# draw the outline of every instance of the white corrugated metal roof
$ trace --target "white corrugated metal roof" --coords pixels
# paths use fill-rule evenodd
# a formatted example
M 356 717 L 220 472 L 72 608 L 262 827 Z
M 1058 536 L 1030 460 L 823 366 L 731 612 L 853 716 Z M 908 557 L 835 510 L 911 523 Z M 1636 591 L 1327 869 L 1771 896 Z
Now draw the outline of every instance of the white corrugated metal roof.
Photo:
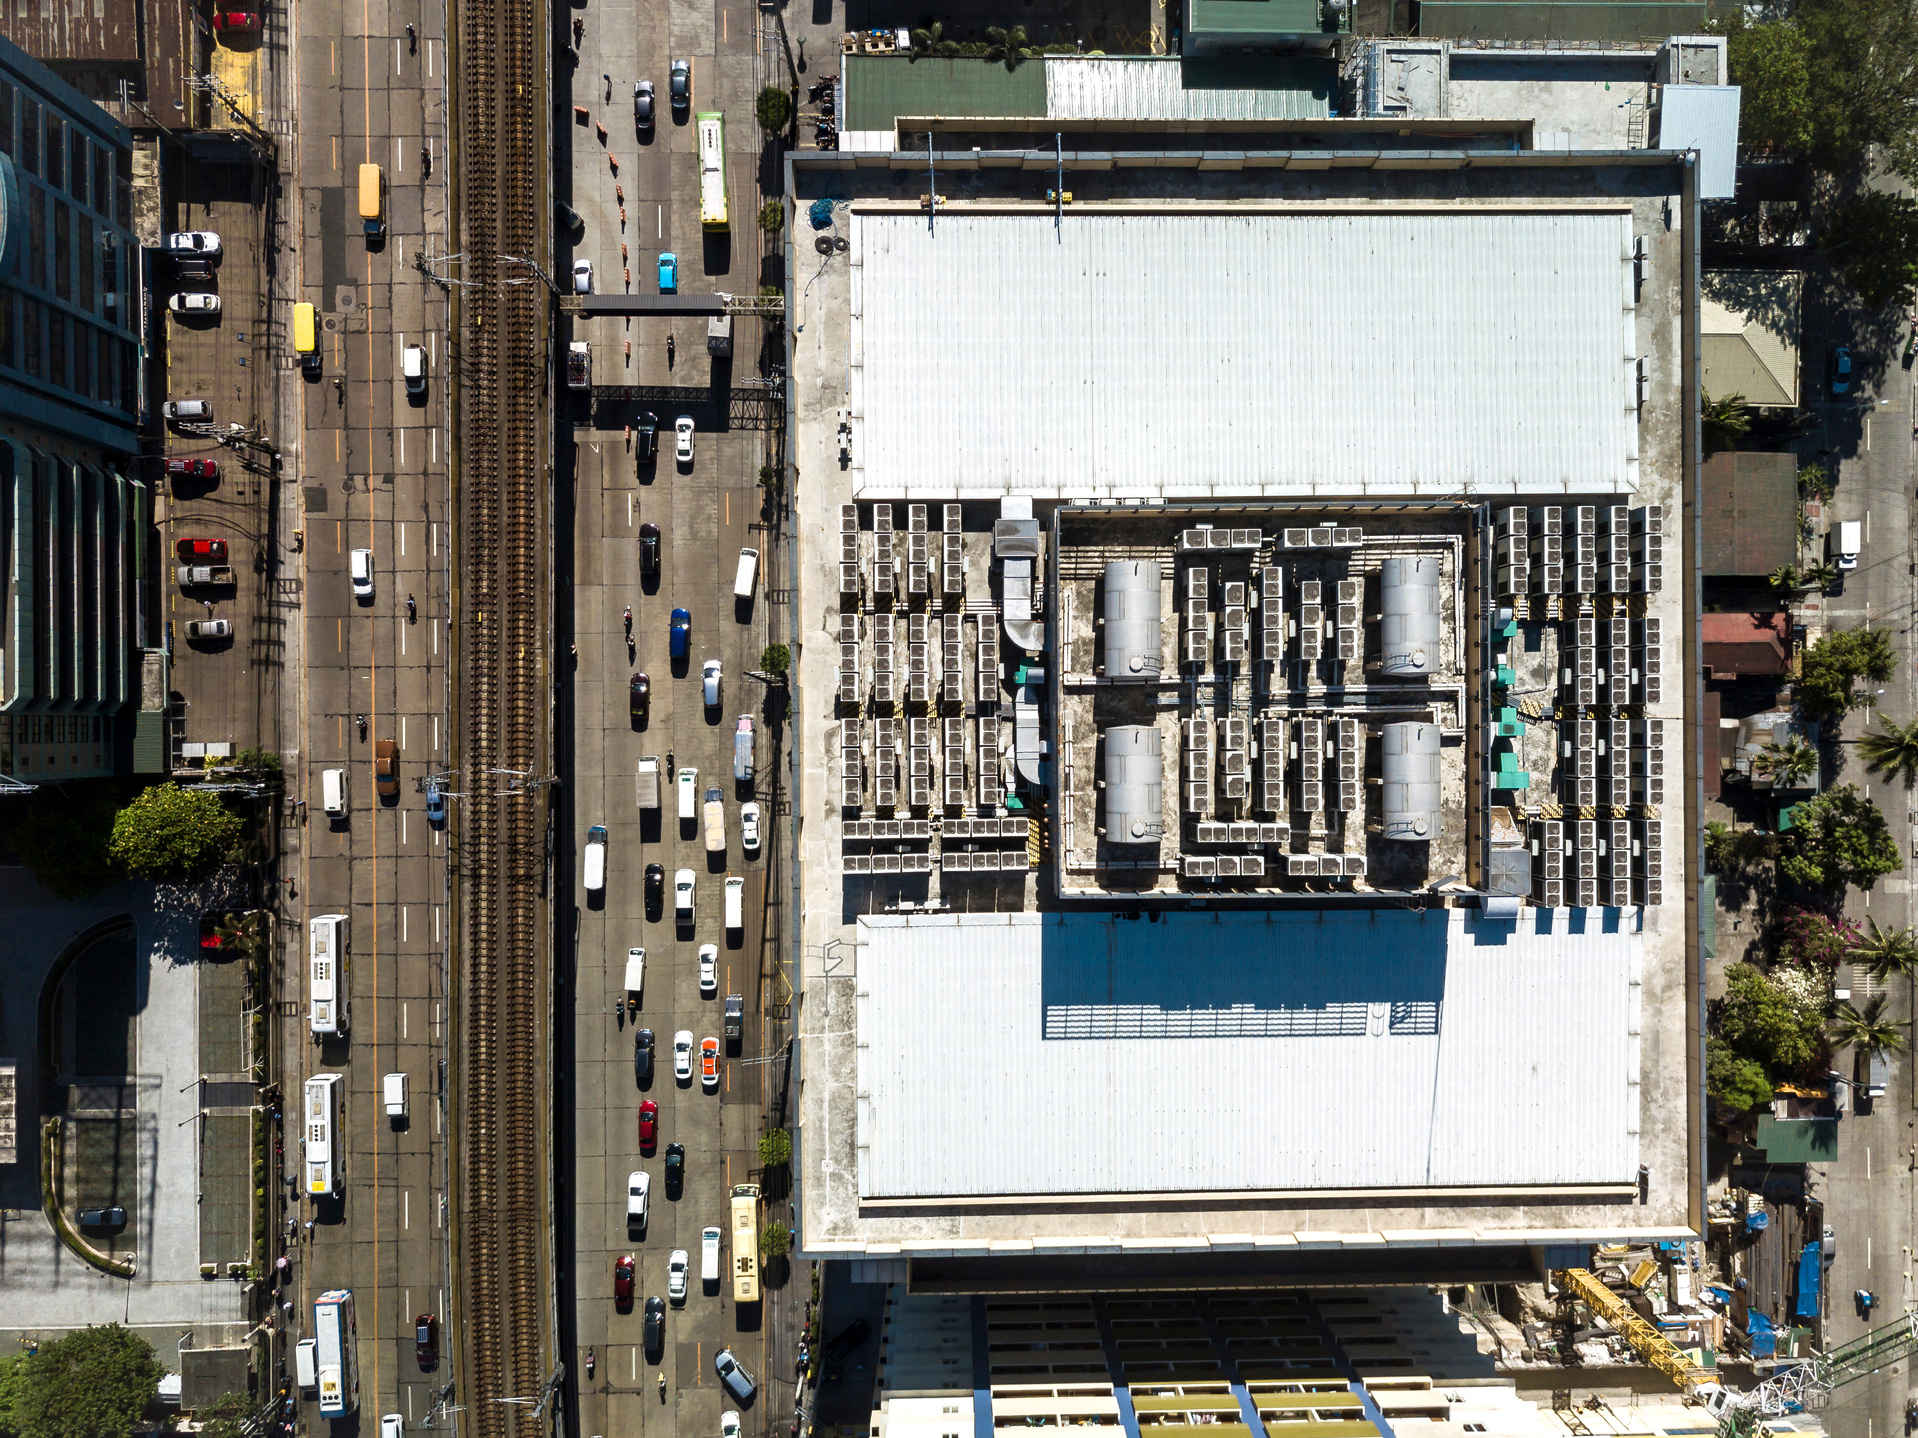
M 1638 940 L 1626 924 L 1569 933 L 1567 912 L 1531 911 L 1517 927 L 1478 922 L 1464 910 L 1168 915 L 1159 924 L 1090 913 L 863 917 L 857 977 L 859 1192 L 863 1198 L 1630 1183 L 1638 1166 Z
M 1045 67 L 1047 118 L 1061 120 L 1107 119 L 1137 121 L 1228 120 L 1283 120 L 1327 117 L 1330 108 L 1328 91 L 1304 86 L 1204 86 L 1188 84 L 1187 63 L 1179 57 L 1118 57 L 1048 56 Z
M 1659 131 L 1658 149 L 1698 151 L 1698 194 L 1702 199 L 1733 198 L 1736 188 L 1737 146 L 1741 96 L 1741 87 L 1681 84 L 1660 86 Z
M 1331 487 L 1345 493 L 1594 492 L 1629 487 L 1637 467 L 1630 215 L 1622 212 L 1501 212 L 1463 207 L 1446 212 L 1121 213 L 1069 209 L 1058 233 L 1051 215 L 917 214 L 853 212 L 850 352 L 855 493 L 872 498 L 1018 493 L 1082 498 L 1298 494 Z

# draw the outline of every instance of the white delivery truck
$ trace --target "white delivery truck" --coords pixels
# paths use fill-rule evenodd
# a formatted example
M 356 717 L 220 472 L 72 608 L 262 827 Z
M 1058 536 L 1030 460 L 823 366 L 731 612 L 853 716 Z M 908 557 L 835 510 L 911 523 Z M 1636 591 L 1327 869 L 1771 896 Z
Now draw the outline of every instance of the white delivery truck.
M 383 1099 L 385 1112 L 389 1119 L 397 1122 L 406 1120 L 408 1116 L 407 1075 L 403 1072 L 383 1075 Z
M 601 825 L 593 825 L 588 832 L 584 860 L 583 883 L 588 892 L 597 893 L 604 888 L 607 829 Z
M 713 786 L 706 790 L 703 805 L 703 817 L 705 848 L 708 853 L 724 853 L 727 846 L 723 797 L 719 787 Z
M 638 759 L 636 774 L 636 804 L 641 809 L 658 809 L 660 805 L 660 760 L 655 754 Z
M 742 877 L 728 877 L 724 882 L 724 921 L 726 930 L 736 932 L 743 929 L 743 892 L 744 882 Z
M 1828 551 L 1840 570 L 1849 570 L 1857 567 L 1862 546 L 1862 521 L 1840 521 L 1828 534 Z
M 295 1366 L 296 1384 L 302 1395 L 312 1395 L 317 1388 L 317 1339 L 309 1338 L 300 1341 L 295 1348 Z
M 707 1227 L 702 1230 L 700 1276 L 703 1285 L 716 1285 L 719 1280 L 721 1230 L 717 1227 Z
M 741 549 L 735 576 L 734 593 L 736 600 L 749 601 L 754 597 L 757 565 L 759 554 L 756 548 L 746 547 Z
M 696 817 L 697 790 L 697 769 L 688 767 L 680 770 L 677 777 L 678 799 L 678 817 L 683 822 L 692 822 Z

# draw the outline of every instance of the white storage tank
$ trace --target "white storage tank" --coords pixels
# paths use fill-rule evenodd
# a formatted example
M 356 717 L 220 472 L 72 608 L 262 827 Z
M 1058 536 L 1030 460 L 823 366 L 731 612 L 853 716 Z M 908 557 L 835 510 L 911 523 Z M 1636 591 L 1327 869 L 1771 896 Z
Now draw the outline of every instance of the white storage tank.
M 1382 833 L 1385 838 L 1412 841 L 1429 841 L 1437 837 L 1440 819 L 1440 731 L 1436 724 L 1425 722 L 1400 722 L 1381 726 L 1382 782 Z
M 1159 842 L 1164 832 L 1162 777 L 1162 736 L 1156 727 L 1144 725 L 1113 726 L 1105 731 L 1104 777 L 1105 805 L 1104 836 L 1109 843 L 1147 844 Z
M 1405 557 L 1396 555 L 1381 562 L 1381 674 L 1389 678 L 1427 678 L 1437 671 L 1441 657 L 1442 561 L 1436 556 Z
M 1157 680 L 1161 672 L 1162 634 L 1161 568 L 1157 561 L 1112 561 L 1105 564 L 1103 611 L 1103 668 L 1106 679 L 1118 682 L 1145 682 Z

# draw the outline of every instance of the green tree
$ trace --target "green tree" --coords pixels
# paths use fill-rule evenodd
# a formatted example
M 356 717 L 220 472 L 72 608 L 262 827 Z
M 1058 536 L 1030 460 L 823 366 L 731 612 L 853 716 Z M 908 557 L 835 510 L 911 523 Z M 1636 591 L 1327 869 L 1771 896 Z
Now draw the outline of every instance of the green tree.
M 1718 1036 L 1737 1056 L 1759 1063 L 1768 1073 L 1791 1072 L 1806 1068 L 1820 1055 L 1823 1041 L 1821 1007 L 1752 966 L 1740 963 L 1727 967 L 1727 993 L 1716 1003 L 1713 1024 Z
M 1754 828 L 1734 829 L 1719 821 L 1710 821 L 1705 828 L 1705 863 L 1714 872 L 1722 876 L 1731 874 L 1753 862 L 1768 862 L 1775 859 L 1777 849 L 1776 836 L 1766 831 Z
M 155 1395 L 164 1370 L 145 1340 L 119 1324 L 86 1327 L 19 1359 L 19 1387 L 13 1398 L 11 1418 L 19 1438 L 126 1438 Z
M 1820 559 L 1806 566 L 1801 573 L 1801 580 L 1805 586 L 1827 592 L 1840 581 L 1841 571 L 1829 560 Z
M 791 93 L 777 85 L 767 85 L 759 92 L 755 102 L 756 114 L 761 128 L 770 133 L 784 131 L 791 118 L 793 110 Z
M 1750 430 L 1750 413 L 1742 393 L 1716 397 L 1702 393 L 1701 420 L 1707 453 L 1732 449 Z
M 944 47 L 942 23 L 935 20 L 925 27 L 912 29 L 907 59 L 909 63 L 915 63 L 918 59 L 930 54 L 942 53 Z
M 1866 732 L 1856 741 L 1859 752 L 1864 759 L 1868 771 L 1900 780 L 1909 792 L 1918 778 L 1918 718 L 1908 725 L 1901 726 L 1880 712 L 1876 717 L 1884 732 Z
M 113 781 L 102 780 L 63 785 L 42 785 L 25 801 L 22 814 L 8 837 L 9 847 L 41 884 L 60 899 L 77 899 L 97 892 L 123 876 L 109 848 L 118 806 Z
M 1726 27 L 1732 82 L 1741 85 L 1740 138 L 1750 149 L 1793 155 L 1809 154 L 1815 142 L 1812 104 L 1809 41 L 1791 20 L 1748 22 L 1740 11 Z
M 280 757 L 277 752 L 258 747 L 249 746 L 241 749 L 234 755 L 231 767 L 263 775 L 278 775 L 282 769 Z
M 1773 570 L 1767 577 L 1767 581 L 1774 590 L 1782 594 L 1788 594 L 1802 588 L 1804 581 L 1800 569 L 1794 564 L 1787 563 Z
M 1918 939 L 1911 928 L 1893 929 L 1881 928 L 1875 918 L 1867 917 L 1865 931 L 1854 935 L 1849 951 L 1853 963 L 1868 969 L 1874 977 L 1882 981 L 1893 974 L 1911 978 L 1918 970 Z
M 114 858 L 136 877 L 166 881 L 190 881 L 204 876 L 237 851 L 243 830 L 242 819 L 228 811 L 215 794 L 167 783 L 146 789 L 120 812 L 114 823 L 110 849 Z
M 1830 169 L 1841 170 L 1862 160 L 1870 143 L 1884 144 L 1892 169 L 1909 180 L 1918 175 L 1918 9 L 1906 0 L 1801 0 L 1793 15 L 1807 43 L 1814 140 L 1810 157 Z
M 1900 1023 L 1885 1017 L 1888 996 L 1880 992 L 1872 996 L 1861 1009 L 1846 1001 L 1839 1001 L 1832 1006 L 1828 1032 L 1834 1047 L 1849 1048 L 1867 1055 L 1878 1052 L 1899 1053 L 1906 1047 Z
M 244 1393 L 232 1392 L 195 1411 L 192 1417 L 202 1425 L 199 1431 L 199 1438 L 245 1438 L 244 1420 L 253 1412 L 253 1405 Z
M 792 1148 L 790 1133 L 782 1128 L 776 1128 L 762 1135 L 758 1141 L 758 1152 L 761 1165 L 768 1168 L 785 1166 L 791 1162 Z
M 262 911 L 255 910 L 241 913 L 228 912 L 216 923 L 214 931 L 222 951 L 231 951 L 248 958 L 256 958 L 265 945 L 267 930 L 267 915 Z
M 1812 715 L 1835 718 L 1867 702 L 1870 696 L 1858 694 L 1853 686 L 1862 679 L 1882 685 L 1892 677 L 1896 662 L 1888 631 L 1857 629 L 1827 633 L 1804 652 L 1796 690 L 1799 703 Z
M 1003 62 L 1008 71 L 1014 71 L 1024 60 L 1040 53 L 1031 44 L 1025 28 L 1020 24 L 1009 28 L 989 25 L 986 29 L 987 41 L 986 60 Z
M 1878 877 L 1902 868 L 1901 850 L 1881 811 L 1850 784 L 1827 791 L 1794 807 L 1791 828 L 1781 836 L 1780 872 L 1790 881 L 1806 888 L 1830 891 L 1849 886 L 1870 890 Z
M 1819 765 L 1818 751 L 1803 739 L 1791 739 L 1786 744 L 1767 743 L 1752 760 L 1753 771 L 1769 777 L 1775 787 L 1791 789 L 1802 787 L 1805 780 L 1817 772 Z
M 775 197 L 765 201 L 758 214 L 758 225 L 765 233 L 777 233 L 783 228 L 785 221 L 785 210 L 783 201 Z
M 1819 239 L 1820 249 L 1838 266 L 1846 283 L 1873 309 L 1907 308 L 1918 295 L 1918 205 L 1910 196 L 1879 190 L 1866 190 L 1833 216 Z
M 784 1222 L 774 1220 L 766 1224 L 761 1231 L 759 1242 L 761 1256 L 766 1259 L 776 1259 L 788 1253 L 791 1247 L 791 1231 Z
M 1762 1064 L 1738 1055 L 1723 1040 L 1713 1037 L 1707 1041 L 1707 1092 L 1731 1109 L 1745 1111 L 1771 1100 L 1773 1094 L 1773 1086 Z
M 761 671 L 771 676 L 782 677 L 788 673 L 790 665 L 790 651 L 787 645 L 777 643 L 766 646 L 762 652 L 760 667 Z
M 1848 923 L 1838 924 L 1822 912 L 1800 909 L 1775 922 L 1767 935 L 1768 943 L 1777 963 L 1820 972 L 1821 978 L 1830 976 L 1850 954 L 1858 932 Z
M 1801 495 L 1827 503 L 1835 493 L 1835 482 L 1825 465 L 1815 463 L 1802 467 L 1798 472 L 1797 479 Z

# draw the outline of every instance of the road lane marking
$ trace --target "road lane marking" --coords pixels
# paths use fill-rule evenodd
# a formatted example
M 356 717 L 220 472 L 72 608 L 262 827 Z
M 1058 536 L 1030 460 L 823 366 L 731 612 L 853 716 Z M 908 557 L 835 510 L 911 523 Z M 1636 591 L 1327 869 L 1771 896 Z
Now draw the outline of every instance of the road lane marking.
M 400 557 L 404 558 L 406 554 L 405 541 L 405 524 L 402 522 L 396 526 L 398 533 L 398 549 Z
M 403 1206 L 402 1217 L 402 1229 L 410 1228 L 410 1189 L 402 1189 Z
M 343 652 L 343 619 L 336 619 L 336 653 Z
M 402 1002 L 401 1013 L 401 1036 L 403 1040 L 408 1038 L 408 1025 L 410 1005 Z M 402 924 L 402 942 L 407 938 L 407 918 L 409 911 L 408 907 L 402 906 L 401 910 Z
M 400 811 L 401 825 L 400 843 L 403 844 L 407 841 L 407 828 L 408 812 L 403 806 Z

